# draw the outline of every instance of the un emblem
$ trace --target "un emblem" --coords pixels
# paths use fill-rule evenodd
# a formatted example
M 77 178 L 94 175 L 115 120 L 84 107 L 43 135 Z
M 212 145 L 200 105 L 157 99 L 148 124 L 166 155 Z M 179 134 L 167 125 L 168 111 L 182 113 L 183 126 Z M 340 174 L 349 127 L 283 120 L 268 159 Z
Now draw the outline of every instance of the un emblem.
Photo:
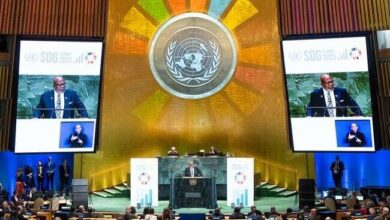
M 191 99 L 197 99 L 207 97 L 221 90 L 231 79 L 235 70 L 236 64 L 236 46 L 231 34 L 225 26 L 218 20 L 210 16 L 199 13 L 185 13 L 172 18 L 162 25 L 155 34 L 151 42 L 149 52 L 149 61 L 153 75 L 156 80 L 165 90 L 174 95 L 182 98 Z

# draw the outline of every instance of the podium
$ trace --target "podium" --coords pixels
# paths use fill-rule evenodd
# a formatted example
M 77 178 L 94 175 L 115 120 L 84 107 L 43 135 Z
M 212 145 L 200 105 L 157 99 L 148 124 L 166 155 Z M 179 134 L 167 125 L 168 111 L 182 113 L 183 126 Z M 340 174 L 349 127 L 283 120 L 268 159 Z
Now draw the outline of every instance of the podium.
M 88 189 L 88 180 L 86 179 L 73 179 L 72 182 L 72 204 L 74 207 L 78 207 L 79 205 L 83 205 L 86 207 L 88 207 L 89 190 Z
M 170 204 L 174 209 L 183 208 L 202 208 L 213 209 L 217 207 L 216 193 L 215 178 L 199 177 L 183 177 L 181 178 L 172 178 L 170 188 Z

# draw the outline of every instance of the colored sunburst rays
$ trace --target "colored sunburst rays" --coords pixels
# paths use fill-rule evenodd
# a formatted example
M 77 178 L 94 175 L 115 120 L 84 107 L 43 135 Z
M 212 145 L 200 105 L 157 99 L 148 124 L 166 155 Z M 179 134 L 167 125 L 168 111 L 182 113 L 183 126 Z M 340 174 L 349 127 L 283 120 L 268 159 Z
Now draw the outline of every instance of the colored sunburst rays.
M 268 16 L 276 16 L 275 12 L 269 10 L 268 6 L 261 6 L 253 0 L 139 0 L 122 15 L 119 28 L 115 29 L 113 36 L 113 40 L 108 46 L 108 54 L 126 56 L 130 59 L 147 59 L 149 42 L 160 25 L 177 14 L 196 11 L 208 14 L 220 20 L 234 35 L 238 49 L 238 64 L 232 80 L 225 88 L 218 93 L 210 97 L 198 100 L 185 100 L 171 95 L 156 86 L 154 92 L 148 91 L 143 98 L 138 100 L 138 105 L 132 112 L 149 127 L 177 133 L 183 132 L 188 128 L 190 133 L 196 130 L 206 132 L 218 128 L 227 129 L 242 119 L 247 117 L 256 110 L 263 100 L 262 96 L 273 88 L 275 72 L 280 70 L 279 57 L 279 48 L 277 28 L 277 21 L 269 22 Z M 145 80 L 144 77 L 150 80 L 152 73 L 146 76 L 145 72 L 150 72 L 149 66 L 145 66 L 143 73 L 139 75 L 139 80 Z

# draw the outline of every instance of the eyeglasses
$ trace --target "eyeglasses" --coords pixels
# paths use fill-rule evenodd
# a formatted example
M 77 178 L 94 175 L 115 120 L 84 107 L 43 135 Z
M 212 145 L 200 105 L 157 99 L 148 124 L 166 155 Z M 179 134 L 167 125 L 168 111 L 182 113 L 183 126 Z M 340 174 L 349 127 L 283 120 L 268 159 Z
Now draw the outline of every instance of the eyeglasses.
M 60 84 L 56 84 L 56 86 L 62 86 L 66 85 L 66 83 L 62 83 Z

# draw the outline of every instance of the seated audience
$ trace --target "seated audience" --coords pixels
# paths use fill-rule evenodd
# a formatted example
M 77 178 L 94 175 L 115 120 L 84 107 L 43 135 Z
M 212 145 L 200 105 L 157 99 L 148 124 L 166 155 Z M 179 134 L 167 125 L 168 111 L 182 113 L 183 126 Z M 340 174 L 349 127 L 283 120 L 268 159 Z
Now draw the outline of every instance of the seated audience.
M 358 203 L 354 205 L 354 209 L 351 213 L 352 216 L 358 216 L 366 214 L 362 212 L 364 211 L 365 213 L 364 208 L 362 211 L 361 205 Z
M 229 219 L 245 219 L 245 215 L 241 213 L 241 209 L 240 207 L 236 207 L 235 206 L 234 211 L 229 217 Z
M 146 214 L 144 219 L 147 220 L 157 220 L 157 216 L 155 215 L 154 214 L 154 208 L 149 208 L 148 211 L 148 213 Z
M 16 208 L 15 213 L 14 211 L 12 219 L 17 220 L 22 220 L 27 219 L 23 216 L 25 215 L 25 211 L 22 205 L 18 205 Z
M 268 213 L 266 213 L 266 218 L 274 218 L 278 216 L 280 216 L 280 215 L 277 211 L 276 213 L 276 208 L 275 207 L 271 207 L 270 210 L 270 212 Z
M 137 216 L 135 207 L 131 206 L 127 208 L 125 213 L 123 217 L 126 220 L 131 219 L 135 219 L 139 217 Z
M 225 215 L 221 213 L 220 208 L 215 208 L 215 209 L 211 216 L 209 216 L 209 219 L 216 220 L 222 219 L 226 218 L 223 216 Z
M 368 220 L 373 220 L 377 217 L 377 213 L 375 208 L 374 207 L 370 207 L 369 210 L 369 215 L 367 219 Z
M 248 218 L 252 218 L 254 220 L 259 220 L 263 219 L 263 213 L 259 210 L 257 210 L 256 206 L 251 206 L 250 211 L 247 215 Z
M 381 215 L 383 219 L 384 220 L 390 220 L 390 218 L 389 207 L 383 207 L 382 210 Z
M 11 196 L 11 201 L 13 206 L 16 207 L 19 205 L 23 205 L 24 200 L 23 199 L 22 195 L 18 193 L 16 192 L 18 191 L 14 191 L 12 198 Z
M 4 187 L 3 186 L 1 182 L 0 183 L 0 202 L 5 201 L 3 200 L 8 200 L 8 193 Z
M 313 208 L 312 210 L 311 208 L 310 214 L 308 218 L 308 220 L 321 220 L 321 216 L 319 214 L 318 216 L 317 209 Z
M 287 208 L 286 210 L 286 214 L 285 212 L 281 217 L 284 219 L 282 220 L 287 220 L 287 218 L 291 218 L 296 216 L 293 216 L 292 211 L 292 209 L 291 208 Z
M 299 215 L 299 219 L 302 220 L 306 220 L 308 219 L 310 215 L 310 211 L 308 206 L 304 206 L 302 210 Z
M 166 208 L 163 210 L 163 211 L 162 215 L 158 216 L 158 220 L 170 220 L 174 219 L 174 216 L 172 214 L 170 209 Z
M 142 214 L 138 215 L 140 216 L 140 219 L 145 219 L 145 217 L 148 213 L 149 212 L 149 208 L 147 207 L 145 207 Z
M 81 218 L 85 218 L 92 217 L 92 213 L 85 209 L 84 205 L 80 205 L 77 210 L 76 210 L 74 214 L 75 216 L 76 217 Z

